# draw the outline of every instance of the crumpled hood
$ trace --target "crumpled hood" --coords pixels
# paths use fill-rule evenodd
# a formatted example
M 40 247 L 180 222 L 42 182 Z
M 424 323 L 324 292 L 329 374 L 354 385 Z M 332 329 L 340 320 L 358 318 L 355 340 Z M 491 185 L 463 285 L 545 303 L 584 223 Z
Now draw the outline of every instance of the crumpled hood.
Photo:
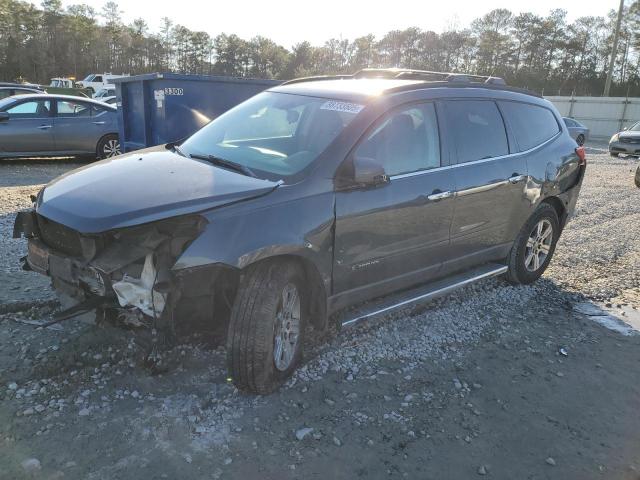
M 39 214 L 82 233 L 96 233 L 201 211 L 266 194 L 279 185 L 275 182 L 250 177 L 214 166 L 208 162 L 183 157 L 161 146 L 101 161 L 67 173 L 49 183 L 38 197 L 36 209 Z

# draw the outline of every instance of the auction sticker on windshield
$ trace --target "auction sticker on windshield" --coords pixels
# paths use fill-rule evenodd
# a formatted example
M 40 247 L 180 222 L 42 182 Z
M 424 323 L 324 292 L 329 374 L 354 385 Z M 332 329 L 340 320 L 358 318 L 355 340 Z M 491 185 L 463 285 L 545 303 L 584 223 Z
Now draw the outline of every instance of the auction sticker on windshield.
M 329 110 L 357 114 L 363 109 L 363 105 L 348 102 L 332 101 L 327 101 L 321 105 L 320 110 Z

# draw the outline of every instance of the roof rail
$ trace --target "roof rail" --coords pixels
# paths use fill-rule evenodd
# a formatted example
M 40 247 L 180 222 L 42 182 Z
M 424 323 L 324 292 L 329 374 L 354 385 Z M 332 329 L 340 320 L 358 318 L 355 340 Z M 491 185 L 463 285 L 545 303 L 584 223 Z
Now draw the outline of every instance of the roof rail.
M 338 75 L 323 75 L 304 77 L 294 79 L 283 82 L 281 85 L 286 85 L 311 81 L 326 80 L 332 80 L 353 78 L 353 75 L 345 74 L 340 74 Z
M 498 85 L 506 85 L 506 82 L 500 77 L 475 75 L 449 72 L 444 72 L 396 68 L 367 68 L 357 72 L 352 76 L 355 78 L 386 78 L 409 79 L 432 81 L 443 81 L 461 83 L 477 82 L 478 83 L 483 82 L 487 84 Z
M 498 85 L 506 85 L 506 82 L 500 77 L 476 75 L 457 73 L 395 68 L 367 68 L 358 71 L 352 75 L 348 74 L 328 75 L 312 76 L 299 78 L 286 81 L 281 85 L 286 85 L 311 81 L 349 79 L 369 78 L 408 79 L 428 81 L 441 81 L 459 83 L 479 83 L 483 82 L 487 84 Z

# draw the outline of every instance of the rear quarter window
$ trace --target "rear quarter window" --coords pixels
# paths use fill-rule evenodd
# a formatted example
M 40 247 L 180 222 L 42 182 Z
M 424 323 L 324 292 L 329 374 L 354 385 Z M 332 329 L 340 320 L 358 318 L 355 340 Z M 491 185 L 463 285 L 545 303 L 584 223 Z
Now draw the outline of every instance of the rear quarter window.
M 454 136 L 458 163 L 463 163 L 506 155 L 509 153 L 509 147 L 504 122 L 496 104 L 491 100 L 454 100 L 445 103 L 445 108 L 448 126 L 452 129 Z
M 516 102 L 510 102 L 500 101 L 499 105 L 514 135 L 519 151 L 525 151 L 536 147 L 555 136 L 561 130 L 553 113 L 547 108 L 535 105 Z

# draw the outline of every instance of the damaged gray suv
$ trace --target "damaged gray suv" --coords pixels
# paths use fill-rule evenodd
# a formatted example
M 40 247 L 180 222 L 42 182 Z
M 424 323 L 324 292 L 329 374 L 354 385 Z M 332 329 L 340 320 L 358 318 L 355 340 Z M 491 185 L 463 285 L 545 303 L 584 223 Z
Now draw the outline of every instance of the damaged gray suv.
M 534 93 L 506 86 L 500 78 L 394 69 L 361 71 L 354 75 L 294 80 L 260 94 L 230 110 L 182 142 L 137 151 L 70 172 L 46 185 L 34 199 L 34 210 L 19 213 L 13 235 L 29 238 L 24 267 L 51 277 L 53 288 L 73 304 L 58 319 L 96 308 L 98 319 L 168 332 L 196 316 L 226 329 L 229 375 L 241 390 L 268 394 L 284 382 L 301 361 L 305 331 L 310 327 L 322 331 L 335 323 L 343 325 L 424 300 L 489 276 L 502 275 L 512 283 L 531 283 L 547 268 L 561 233 L 576 204 L 586 165 L 583 147 L 578 148 L 554 106 Z

